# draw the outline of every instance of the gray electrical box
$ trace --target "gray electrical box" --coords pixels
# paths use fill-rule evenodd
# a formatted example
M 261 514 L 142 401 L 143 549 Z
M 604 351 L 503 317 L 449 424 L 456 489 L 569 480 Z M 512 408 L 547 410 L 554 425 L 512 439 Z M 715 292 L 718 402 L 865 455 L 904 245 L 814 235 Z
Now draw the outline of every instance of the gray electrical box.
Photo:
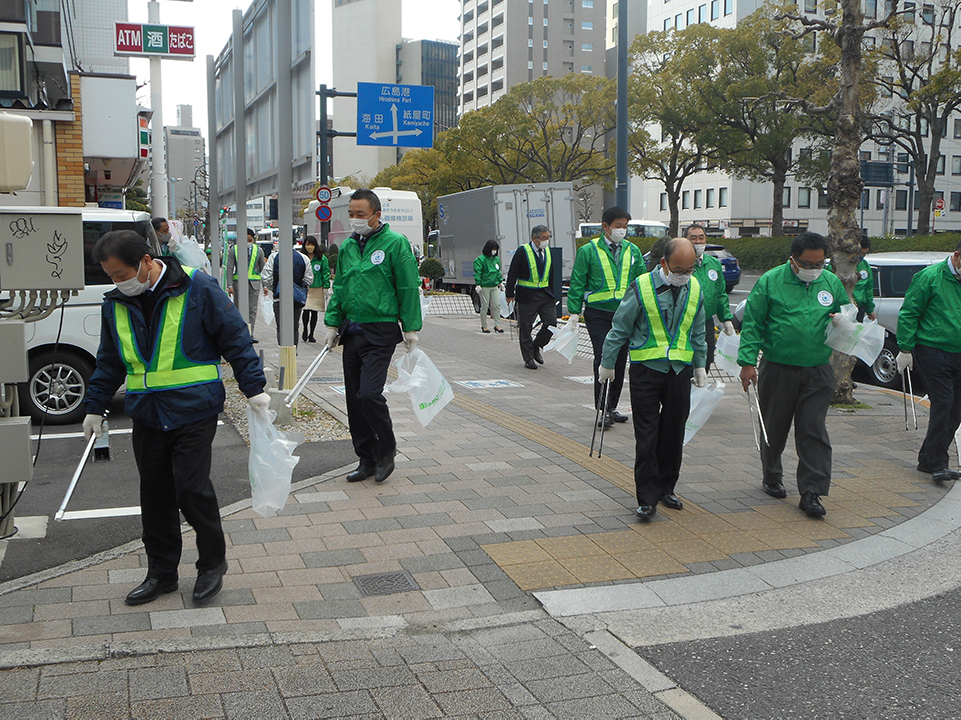
M 12 418 L 0 418 L 0 456 L 3 460 L 2 482 L 9 483 L 28 482 L 32 477 L 32 457 L 30 441 L 30 417 L 14 417 Z
M 28 378 L 28 371 L 26 347 L 26 332 L 25 323 L 21 321 L 8 321 L 0 320 L 0 383 L 13 383 L 26 382 Z
M 0 291 L 31 290 L 67 291 L 84 289 L 83 232 L 81 210 L 77 208 L 37 207 L 2 207 L 0 211 Z

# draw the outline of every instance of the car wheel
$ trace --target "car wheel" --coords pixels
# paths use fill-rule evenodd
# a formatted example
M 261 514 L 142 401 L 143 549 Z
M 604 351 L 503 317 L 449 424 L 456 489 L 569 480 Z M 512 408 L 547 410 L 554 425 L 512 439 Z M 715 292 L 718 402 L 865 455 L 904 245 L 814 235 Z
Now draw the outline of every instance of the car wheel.
M 884 346 L 875 362 L 869 367 L 869 373 L 872 383 L 881 386 L 894 389 L 900 389 L 901 379 L 897 367 L 896 359 L 898 348 L 894 342 L 886 339 Z
M 28 382 L 19 384 L 20 406 L 33 418 L 38 421 L 46 417 L 45 423 L 56 424 L 71 424 L 81 422 L 86 412 L 82 403 L 93 369 L 88 361 L 74 353 L 60 352 L 56 356 L 51 352 L 45 352 L 30 358 Z
M 727 283 L 726 286 L 726 291 L 729 295 L 737 285 L 739 283 Z

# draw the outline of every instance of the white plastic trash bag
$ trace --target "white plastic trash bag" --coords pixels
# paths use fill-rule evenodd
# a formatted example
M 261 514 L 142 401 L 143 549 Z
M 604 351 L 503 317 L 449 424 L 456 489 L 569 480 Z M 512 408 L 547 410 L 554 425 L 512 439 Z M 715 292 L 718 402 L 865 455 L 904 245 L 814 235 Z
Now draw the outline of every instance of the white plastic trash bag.
M 424 294 L 422 289 L 420 292 L 420 304 L 422 319 L 428 315 L 428 311 L 431 304 L 431 297 Z
M 566 358 L 570 364 L 577 350 L 578 333 L 569 324 L 565 324 L 559 328 L 553 326 L 548 328 L 554 335 L 543 349 L 548 350 L 552 350 L 556 351 Z
M 210 263 L 204 250 L 195 239 L 189 238 L 180 233 L 177 223 L 169 224 L 171 235 L 168 244 L 168 250 L 182 265 L 200 269 L 208 274 L 212 272 Z
M 260 295 L 260 316 L 263 322 L 268 325 L 272 324 L 275 318 L 274 317 L 273 302 L 271 297 L 264 295 Z
M 247 414 L 250 449 L 248 466 L 253 510 L 264 517 L 273 516 L 284 507 L 290 491 L 292 472 L 300 458 L 292 454 L 296 447 L 306 440 L 301 433 L 280 431 L 273 424 L 277 414 L 271 410 L 255 411 L 248 405 Z
M 500 313 L 502 318 L 509 318 L 514 309 L 514 301 L 508 303 L 505 290 L 500 290 Z
M 738 377 L 740 372 L 740 368 L 737 363 L 737 358 L 739 350 L 741 335 L 737 334 L 729 336 L 722 332 L 719 336 L 717 340 L 714 362 L 715 366 L 733 376 Z
M 698 388 L 692 384 L 689 415 L 685 427 L 684 446 L 688 443 L 708 420 L 723 396 L 725 387 L 724 383 L 709 383 L 705 388 Z
M 856 322 L 857 308 L 854 304 L 845 304 L 825 330 L 825 344 L 837 351 L 846 354 L 856 356 L 869 365 L 873 364 L 883 348 L 884 340 L 884 330 L 876 321 L 868 320 L 863 323 Z
M 423 427 L 427 427 L 430 422 L 455 396 L 448 382 L 424 352 L 417 347 L 413 351 L 406 353 L 395 363 L 399 378 L 385 388 L 390 393 L 408 393 L 414 414 Z

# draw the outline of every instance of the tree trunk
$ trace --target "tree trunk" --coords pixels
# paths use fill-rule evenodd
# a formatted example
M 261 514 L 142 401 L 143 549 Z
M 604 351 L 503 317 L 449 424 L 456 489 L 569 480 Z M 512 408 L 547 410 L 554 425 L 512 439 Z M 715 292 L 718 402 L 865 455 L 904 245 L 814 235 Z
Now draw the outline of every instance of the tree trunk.
M 932 202 L 934 197 L 936 177 L 936 156 L 933 151 L 927 156 L 929 166 L 923 175 L 917 174 L 917 200 L 919 207 L 917 218 L 917 235 L 930 235 Z
M 861 230 L 856 217 L 863 187 L 860 174 L 859 155 L 862 138 L 858 92 L 862 61 L 863 13 L 860 0 L 842 0 L 842 22 L 834 38 L 841 51 L 841 74 L 839 91 L 836 99 L 838 111 L 827 188 L 829 239 L 832 250 L 832 264 L 851 301 L 857 278 L 855 270 L 859 258 Z M 850 375 L 853 364 L 848 356 L 831 360 L 836 372 L 835 403 L 854 404 Z
M 786 168 L 777 165 L 773 167 L 773 175 L 772 179 L 773 183 L 772 222 L 771 237 L 783 237 L 783 197 L 786 178 Z
M 668 186 L 667 191 L 667 197 L 670 216 L 668 233 L 671 238 L 678 237 L 679 231 L 679 208 L 678 208 L 680 193 L 674 189 Z

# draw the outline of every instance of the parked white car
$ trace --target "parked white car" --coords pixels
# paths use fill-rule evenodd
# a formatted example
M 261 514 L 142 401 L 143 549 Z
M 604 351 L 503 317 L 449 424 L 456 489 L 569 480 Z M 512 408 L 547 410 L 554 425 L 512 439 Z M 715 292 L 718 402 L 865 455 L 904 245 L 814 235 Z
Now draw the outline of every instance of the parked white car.
M 872 268 L 874 277 L 874 295 L 878 322 L 885 330 L 884 346 L 877 360 L 868 368 L 860 359 L 855 370 L 867 375 L 869 383 L 891 388 L 900 388 L 901 378 L 896 365 L 898 350 L 896 340 L 898 317 L 905 294 L 915 274 L 923 268 L 944 260 L 951 253 L 931 251 L 875 253 L 866 255 L 865 259 Z M 746 300 L 738 304 L 734 312 L 738 328 L 744 311 Z M 915 391 L 919 382 L 915 379 Z
M 37 420 L 46 416 L 45 423 L 66 424 L 80 422 L 85 413 L 82 401 L 95 365 L 96 354 L 99 346 L 103 295 L 115 286 L 98 264 L 93 263 L 90 256 L 93 246 L 102 235 L 113 230 L 130 229 L 145 237 L 155 252 L 160 253 L 160 244 L 146 212 L 92 208 L 82 210 L 84 253 L 84 289 L 45 319 L 26 324 L 29 380 L 19 386 L 21 411 Z

